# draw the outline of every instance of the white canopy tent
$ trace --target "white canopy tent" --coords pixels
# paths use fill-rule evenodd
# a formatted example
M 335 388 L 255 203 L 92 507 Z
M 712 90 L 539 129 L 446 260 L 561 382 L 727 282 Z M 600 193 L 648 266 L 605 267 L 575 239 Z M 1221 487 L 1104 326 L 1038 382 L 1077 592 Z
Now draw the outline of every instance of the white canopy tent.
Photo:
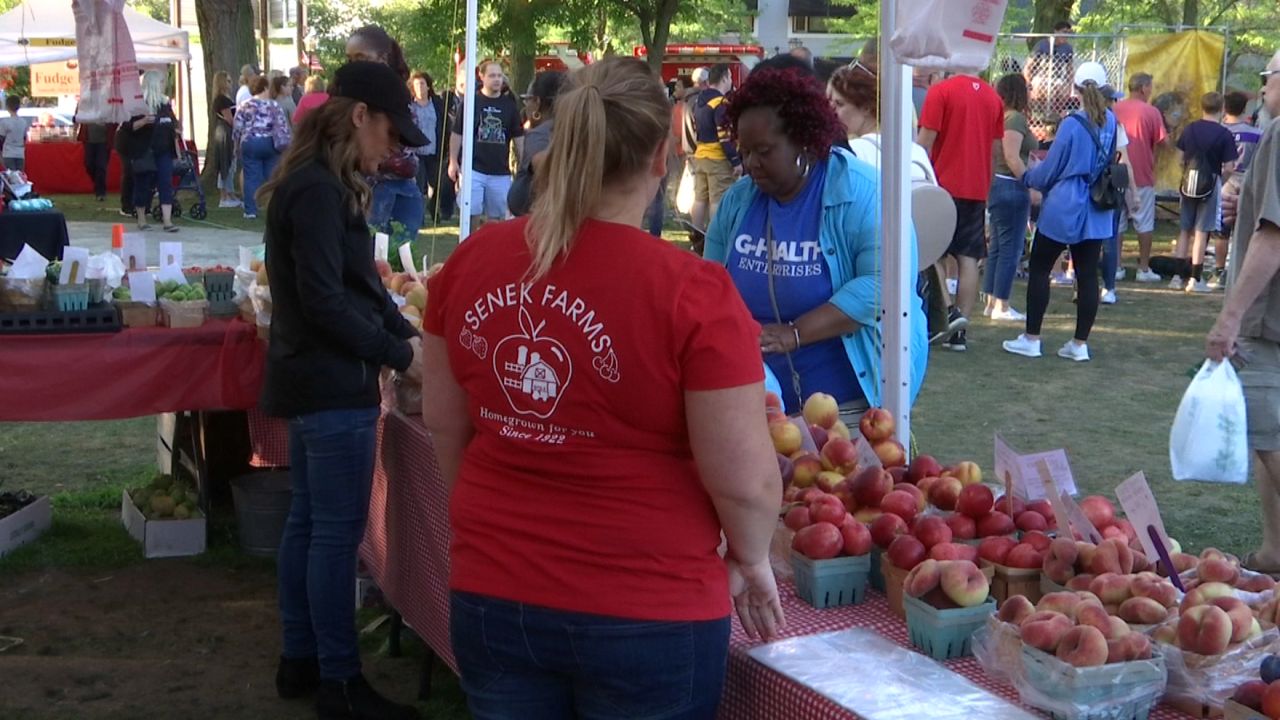
M 76 44 L 76 21 L 70 0 L 28 0 L 0 17 L 0 66 L 18 66 L 75 59 L 78 55 Z M 190 57 L 188 32 L 164 23 L 125 7 L 123 14 L 135 47 L 138 65 L 163 65 L 188 62 Z

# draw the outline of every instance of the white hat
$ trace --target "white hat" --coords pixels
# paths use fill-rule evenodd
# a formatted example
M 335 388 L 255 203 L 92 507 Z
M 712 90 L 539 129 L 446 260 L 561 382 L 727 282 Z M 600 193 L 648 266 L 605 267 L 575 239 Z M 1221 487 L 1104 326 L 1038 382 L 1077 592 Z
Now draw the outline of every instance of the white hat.
M 1076 69 L 1073 82 L 1076 87 L 1083 87 L 1088 83 L 1092 83 L 1099 88 L 1107 84 L 1107 80 L 1105 68 L 1099 63 L 1094 61 L 1089 61 L 1083 63 Z

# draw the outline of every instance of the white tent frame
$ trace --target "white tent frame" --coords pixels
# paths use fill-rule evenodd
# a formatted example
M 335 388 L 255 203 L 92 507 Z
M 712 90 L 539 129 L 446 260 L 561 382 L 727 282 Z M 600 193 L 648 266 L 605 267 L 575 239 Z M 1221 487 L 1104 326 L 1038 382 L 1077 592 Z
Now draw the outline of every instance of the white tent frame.
M 76 23 L 70 0 L 27 0 L 15 8 L 0 16 L 0 67 L 18 66 L 75 59 L 78 54 L 76 44 Z M 125 7 L 123 15 L 134 43 L 138 65 L 163 65 L 190 62 L 189 33 Z

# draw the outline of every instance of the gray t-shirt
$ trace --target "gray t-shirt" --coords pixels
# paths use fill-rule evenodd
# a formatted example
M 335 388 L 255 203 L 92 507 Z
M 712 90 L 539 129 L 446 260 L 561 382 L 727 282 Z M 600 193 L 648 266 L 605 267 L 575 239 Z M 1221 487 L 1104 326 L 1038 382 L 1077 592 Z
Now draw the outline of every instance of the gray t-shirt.
M 3 158 L 25 159 L 25 142 L 27 133 L 32 123 L 32 119 L 24 117 L 7 115 L 0 118 L 0 137 L 3 137 L 3 148 L 0 154 Z
M 1243 181 L 1240 195 L 1229 270 L 1229 283 L 1234 288 L 1242 264 L 1247 263 L 1250 240 L 1263 221 L 1280 228 L 1280 122 L 1271 122 L 1264 132 L 1250 167 Z M 1280 344 L 1280 274 L 1276 274 L 1270 281 L 1257 300 L 1246 311 L 1242 319 L 1240 335 L 1246 338 L 1259 338 Z

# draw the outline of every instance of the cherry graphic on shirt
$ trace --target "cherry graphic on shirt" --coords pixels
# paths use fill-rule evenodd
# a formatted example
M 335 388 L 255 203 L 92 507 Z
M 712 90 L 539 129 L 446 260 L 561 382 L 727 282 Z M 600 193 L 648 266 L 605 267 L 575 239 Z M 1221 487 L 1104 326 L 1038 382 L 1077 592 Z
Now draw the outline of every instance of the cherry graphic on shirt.
M 612 383 L 617 383 L 620 378 L 620 373 L 617 366 L 617 357 L 614 351 L 610 350 L 605 356 L 598 356 L 593 359 L 593 366 L 602 378 Z
M 503 338 L 493 349 L 493 368 L 513 410 L 520 414 L 532 415 L 540 419 L 547 419 L 553 414 L 572 377 L 572 363 L 566 348 L 555 339 L 540 335 L 547 322 L 543 321 L 535 326 L 531 316 L 525 307 L 519 309 L 519 324 L 521 333 Z

